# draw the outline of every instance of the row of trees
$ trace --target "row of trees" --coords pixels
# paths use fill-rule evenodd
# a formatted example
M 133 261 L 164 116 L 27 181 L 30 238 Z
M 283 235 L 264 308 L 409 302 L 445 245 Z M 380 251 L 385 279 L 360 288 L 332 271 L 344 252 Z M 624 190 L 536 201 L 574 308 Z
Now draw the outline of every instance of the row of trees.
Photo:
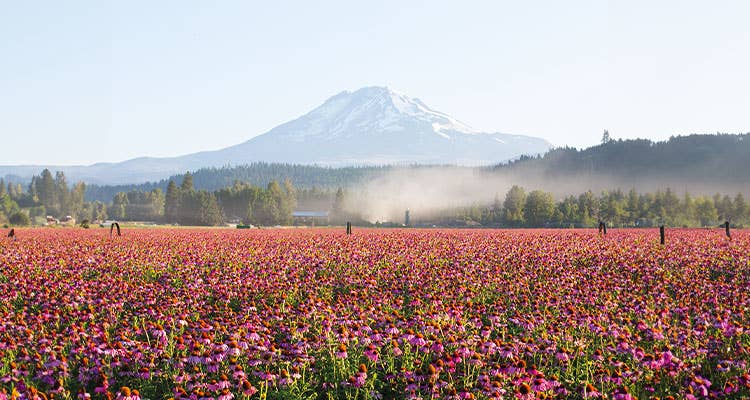
M 165 197 L 161 189 L 158 188 L 148 192 L 139 191 L 119 192 L 113 198 L 108 214 L 110 218 L 120 220 L 155 221 L 160 221 L 163 219 L 165 202 Z
M 213 192 L 202 190 L 195 190 L 193 183 L 193 178 L 190 173 L 186 173 L 179 188 L 172 179 L 168 184 L 164 207 L 164 218 L 166 222 L 190 225 L 218 225 L 226 221 L 268 226 L 269 225 L 288 225 L 292 223 L 292 214 L 296 205 L 296 190 L 289 180 L 284 181 L 283 187 L 275 180 L 270 182 L 265 189 L 245 183 L 235 182 L 232 186 Z
M 597 194 L 591 191 L 556 199 L 552 193 L 541 190 L 528 191 L 517 185 L 510 188 L 504 196 L 498 194 L 490 204 L 476 203 L 469 206 L 448 207 L 437 212 L 421 213 L 419 209 L 412 210 L 412 223 L 418 225 L 475 225 L 505 227 L 596 227 L 599 221 L 605 221 L 609 226 L 626 227 L 642 227 L 664 225 L 676 227 L 691 227 L 714 226 L 728 220 L 735 226 L 750 226 L 750 208 L 741 192 L 733 196 L 717 194 L 710 196 L 693 196 L 687 192 L 680 195 L 670 188 L 649 193 L 640 193 L 634 189 L 625 192 L 619 189 L 604 191 Z M 331 210 L 330 223 L 339 224 L 349 221 L 366 224 L 359 211 L 344 207 L 345 203 L 352 204 L 351 198 L 356 198 L 357 194 L 350 191 L 312 188 L 299 190 L 297 198 L 303 209 Z M 392 222 L 397 225 L 404 221 L 398 219 Z
M 236 182 L 231 186 L 214 192 L 195 189 L 193 175 L 186 172 L 179 187 L 173 179 L 168 182 L 165 194 L 158 187 L 149 191 L 134 190 L 116 193 L 109 209 L 110 218 L 121 220 L 153 221 L 189 225 L 197 225 L 216 226 L 228 221 L 259 225 L 287 225 L 292 223 L 292 216 L 296 203 L 296 190 L 288 179 L 281 185 L 276 181 L 271 181 L 265 189 L 248 183 Z
M 7 188 L 4 182 L 0 179 L 0 224 L 7 225 L 7 224 L 18 225 L 28 225 L 29 221 L 29 218 L 27 214 L 23 213 L 17 202 L 15 200 L 16 196 L 10 192 L 16 193 L 16 189 L 15 185 L 9 184 Z
M 190 174 L 196 188 L 212 191 L 216 191 L 233 186 L 235 182 L 243 182 L 262 187 L 273 181 L 282 182 L 288 178 L 295 183 L 295 187 L 301 189 L 349 187 L 385 174 L 396 169 L 405 167 L 379 166 L 365 166 L 332 168 L 320 166 L 256 162 L 251 164 L 230 167 L 212 168 L 201 168 Z M 183 173 L 155 182 L 126 185 L 88 185 L 86 195 L 88 201 L 109 201 L 119 192 L 141 191 L 146 192 L 158 188 L 165 192 L 169 181 L 180 182 L 186 177 Z M 430 168 L 426 166 L 414 166 L 410 168 Z
M 213 192 L 195 189 L 191 173 L 184 174 L 180 187 L 170 180 L 165 193 L 157 187 L 149 191 L 135 190 L 117 192 L 108 205 L 99 201 L 85 202 L 86 185 L 81 182 L 69 187 L 63 171 L 54 175 L 46 169 L 38 176 L 34 176 L 26 192 L 19 184 L 6 184 L 0 179 L 0 224 L 25 225 L 32 223 L 42 223 L 46 214 L 58 218 L 70 215 L 78 221 L 114 219 L 124 221 L 148 221 L 195 225 L 217 226 L 229 221 L 260 225 L 288 225 L 292 223 L 292 213 L 296 206 L 296 190 L 288 179 L 282 185 L 272 180 L 266 188 L 238 182 L 232 186 Z
M 24 191 L 20 183 L 6 183 L 0 178 L 0 202 L 4 205 L 0 211 L 0 220 L 3 224 L 24 225 L 42 220 L 48 215 L 60 218 L 70 216 L 78 220 L 106 218 L 106 206 L 101 202 L 88 202 L 84 201 L 86 186 L 82 181 L 70 187 L 63 172 L 58 172 L 53 176 L 49 169 L 44 169 L 39 176 L 34 176 L 28 186 L 28 190 Z
M 624 227 L 665 225 L 690 227 L 705 226 L 713 226 L 726 220 L 740 226 L 750 223 L 750 209 L 741 192 L 733 197 L 717 194 L 711 197 L 702 196 L 694 197 L 688 193 L 678 196 L 671 188 L 653 193 L 638 193 L 634 188 L 625 194 L 622 190 L 605 191 L 597 196 L 590 190 L 577 196 L 568 196 L 556 203 L 551 193 L 535 190 L 528 193 L 520 186 L 514 186 L 506 193 L 504 200 L 497 197 L 492 207 L 473 215 L 479 222 L 500 224 L 511 227 L 572 226 L 594 226 L 601 220 L 611 225 Z
M 192 175 L 188 172 L 184 177 L 180 188 L 171 179 L 168 185 L 164 202 L 163 214 L 165 222 L 186 225 L 196 225 L 215 226 L 223 223 L 223 218 L 221 210 L 214 194 L 205 190 L 195 190 L 193 183 Z
M 170 179 L 165 194 L 159 187 L 149 191 L 135 190 L 116 193 L 110 204 L 83 201 L 87 186 L 82 183 L 69 186 L 62 172 L 52 173 L 46 169 L 34 177 L 25 192 L 20 184 L 0 182 L 0 224 L 24 225 L 30 222 L 42 222 L 46 214 L 60 218 L 70 214 L 79 221 L 108 219 L 164 222 L 188 225 L 219 225 L 225 222 L 238 222 L 263 226 L 292 224 L 292 214 L 299 200 L 305 210 L 331 210 L 330 222 L 361 221 L 353 211 L 344 209 L 345 198 L 352 193 L 339 189 L 296 189 L 288 179 L 283 182 L 271 181 L 265 188 L 237 181 L 231 186 L 214 191 L 195 190 L 191 173 L 184 174 L 180 186 Z M 596 194 L 591 191 L 555 200 L 551 193 L 540 190 L 528 192 L 520 186 L 513 186 L 502 198 L 499 194 L 492 203 L 447 209 L 432 215 L 415 217 L 411 222 L 435 224 L 470 223 L 488 226 L 521 227 L 574 227 L 595 226 L 600 219 L 612 226 L 653 226 L 660 225 L 692 227 L 717 225 L 726 220 L 737 226 L 750 226 L 750 209 L 741 192 L 735 195 L 692 196 L 688 193 L 679 195 L 670 189 L 642 194 L 633 189 L 627 192 L 617 189 Z
M 84 195 L 86 190 L 86 186 L 83 182 L 79 182 L 70 187 L 63 172 L 58 170 L 53 178 L 51 171 L 45 168 L 39 176 L 34 176 L 29 187 L 29 194 L 31 201 L 44 207 L 47 213 L 51 215 L 64 216 L 68 215 L 73 216 L 80 215 L 84 207 Z
M 431 223 L 444 223 L 457 220 L 470 221 L 484 225 L 512 227 L 595 227 L 599 221 L 605 221 L 611 226 L 626 227 L 667 225 L 688 227 L 713 226 L 727 220 L 737 226 L 750 225 L 750 209 L 741 192 L 734 196 L 722 195 L 692 197 L 688 192 L 679 197 L 671 188 L 650 193 L 638 193 L 634 188 L 626 193 L 621 190 L 604 191 L 597 195 L 590 191 L 575 196 L 571 195 L 556 201 L 551 193 L 540 190 L 526 191 L 523 187 L 513 186 L 502 199 L 498 194 L 492 204 L 447 209 L 435 215 L 414 222 Z M 288 179 L 281 184 L 274 180 L 265 188 L 236 181 L 232 186 L 212 192 L 194 189 L 191 176 L 188 172 L 179 187 L 171 180 L 164 196 L 159 188 L 149 192 L 135 191 L 117 193 L 109 209 L 110 217 L 121 220 L 138 220 L 159 221 L 189 225 L 218 225 L 227 221 L 259 225 L 292 225 L 292 214 L 299 200 L 309 209 L 331 209 L 331 222 L 339 223 L 345 220 L 360 220 L 351 211 L 343 209 L 344 199 L 348 192 L 312 189 L 297 191 Z
M 265 225 L 292 225 L 292 215 L 297 203 L 297 191 L 288 178 L 283 183 L 283 187 L 275 180 L 270 182 L 265 189 L 245 183 L 236 182 L 233 186 L 214 192 L 228 220 L 241 221 L 246 224 Z

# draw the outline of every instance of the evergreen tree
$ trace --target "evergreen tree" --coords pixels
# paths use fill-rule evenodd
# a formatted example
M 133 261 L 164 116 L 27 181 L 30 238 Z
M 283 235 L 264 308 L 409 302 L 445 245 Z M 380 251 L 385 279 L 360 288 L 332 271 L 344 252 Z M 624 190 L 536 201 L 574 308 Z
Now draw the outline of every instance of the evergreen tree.
M 695 201 L 689 193 L 685 192 L 681 205 L 680 213 L 681 215 L 680 221 L 680 225 L 685 226 L 692 226 L 697 223 L 696 216 L 696 208 Z
M 662 199 L 662 205 L 664 212 L 665 219 L 665 223 L 673 226 L 676 225 L 677 218 L 680 208 L 680 203 L 679 199 L 675 193 L 668 187 L 663 194 Z
M 255 221 L 253 212 L 252 201 L 248 201 L 245 217 L 244 217 L 242 222 L 245 224 L 251 224 Z
M 736 222 L 741 223 L 745 221 L 750 218 L 748 205 L 746 203 L 744 197 L 742 193 L 737 193 L 734 200 L 734 214 Z
M 48 169 L 44 169 L 36 182 L 37 184 L 36 190 L 38 194 L 40 202 L 44 205 L 48 212 L 54 215 L 59 211 L 59 205 L 55 183 L 55 180 Z
M 719 213 L 720 219 L 728 221 L 733 221 L 735 210 L 732 200 L 728 195 L 724 195 L 721 200 L 720 205 L 717 209 Z
M 65 176 L 62 171 L 57 171 L 55 175 L 55 188 L 57 195 L 58 206 L 58 210 L 59 216 L 65 216 L 71 214 L 70 205 L 70 196 L 68 184 Z
M 557 222 L 558 226 L 564 227 L 568 227 L 572 225 L 578 224 L 582 222 L 579 210 L 578 203 L 573 195 L 568 197 L 564 198 L 562 202 L 557 206 L 559 213 L 558 212 Z
M 506 223 L 512 226 L 520 226 L 524 224 L 524 207 L 526 200 L 526 194 L 523 188 L 516 185 L 514 185 L 506 194 L 505 200 L 503 204 L 504 208 L 504 218 Z
M 578 196 L 578 204 L 581 223 L 586 226 L 594 226 L 599 218 L 599 201 L 590 190 Z
M 523 211 L 523 216 L 525 219 L 527 226 L 534 227 L 541 227 L 552 220 L 555 208 L 555 206 L 552 194 L 539 190 L 534 190 L 527 195 Z
M 29 193 L 31 202 L 35 204 L 40 202 L 39 197 L 37 191 L 37 181 L 38 177 L 37 176 L 33 176 L 30 184 L 29 185 Z
M 164 205 L 164 218 L 166 222 L 171 223 L 176 223 L 178 218 L 179 213 L 180 191 L 177 187 L 173 180 L 170 180 L 167 188 Z
M 501 199 L 499 193 L 496 193 L 492 206 L 490 214 L 490 222 L 496 223 L 501 221 L 502 217 L 502 210 L 503 208 Z
M 599 217 L 604 221 L 608 222 L 612 226 L 616 226 L 621 225 L 626 216 L 625 206 L 622 194 L 619 190 L 611 192 L 604 191 L 599 202 L 600 204 L 600 213 Z
M 259 203 L 254 209 L 253 215 L 256 224 L 264 226 L 268 226 L 277 224 L 280 218 L 280 213 L 278 207 L 278 203 L 271 193 L 270 191 L 265 191 L 261 196 Z
M 223 222 L 222 214 L 215 196 L 210 192 L 202 190 L 197 192 L 199 200 L 199 216 L 198 225 L 209 226 L 217 226 L 222 224 Z
M 105 204 L 101 202 L 97 201 L 92 204 L 92 219 L 97 220 L 103 221 L 108 219 L 107 208 Z
M 638 194 L 634 188 L 632 188 L 628 193 L 626 207 L 627 219 L 631 225 L 635 225 L 636 221 L 641 217 L 640 213 L 639 202 L 639 198 Z
M 291 225 L 293 221 L 293 213 L 296 207 L 297 203 L 297 193 L 295 188 L 292 184 L 291 180 L 285 178 L 283 188 L 282 200 L 280 209 L 281 219 L 281 223 L 285 225 Z
M 129 202 L 127 194 L 123 192 L 118 192 L 113 199 L 112 206 L 109 213 L 111 217 L 117 220 L 125 220 L 127 217 L 126 208 Z
M 699 221 L 702 226 L 711 226 L 715 225 L 718 221 L 718 214 L 712 199 L 701 197 L 696 202 L 696 217 Z
M 84 201 L 86 186 L 84 182 L 77 182 L 73 187 L 69 194 L 68 209 L 69 214 L 80 220 L 86 219 L 90 219 L 90 212 L 86 213 L 84 211 Z
M 181 192 L 185 193 L 187 192 L 191 192 L 195 190 L 193 182 L 193 177 L 191 173 L 187 171 L 185 175 L 184 175 L 182 183 L 180 188 Z

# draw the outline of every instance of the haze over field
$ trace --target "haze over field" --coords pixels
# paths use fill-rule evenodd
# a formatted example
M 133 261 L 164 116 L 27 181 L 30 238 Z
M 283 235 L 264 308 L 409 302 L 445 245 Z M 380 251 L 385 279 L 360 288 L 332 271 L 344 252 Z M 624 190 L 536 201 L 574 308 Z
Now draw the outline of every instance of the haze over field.
M 554 149 L 539 159 L 528 159 L 492 168 L 471 169 L 467 168 L 443 167 L 400 169 L 385 171 L 378 177 L 353 185 L 352 191 L 356 193 L 347 205 L 350 210 L 360 212 L 372 221 L 401 220 L 405 209 L 411 209 L 414 217 L 432 217 L 447 208 L 456 208 L 502 202 L 507 191 L 514 185 L 519 185 L 528 190 L 540 190 L 551 193 L 557 201 L 589 191 L 597 194 L 606 191 L 635 189 L 641 192 L 653 193 L 670 189 L 682 196 L 686 194 L 712 196 L 717 193 L 750 195 L 750 133 L 742 135 L 696 135 L 674 138 L 666 142 L 632 141 L 612 141 L 581 151 L 573 149 Z

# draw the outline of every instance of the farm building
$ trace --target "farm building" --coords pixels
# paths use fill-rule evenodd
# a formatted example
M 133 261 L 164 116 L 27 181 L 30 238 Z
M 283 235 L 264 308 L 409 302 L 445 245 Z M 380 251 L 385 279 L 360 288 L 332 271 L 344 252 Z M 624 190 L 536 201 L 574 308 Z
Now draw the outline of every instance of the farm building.
M 294 226 L 301 225 L 307 225 L 311 226 L 320 225 L 329 225 L 329 211 L 294 211 L 292 214 Z

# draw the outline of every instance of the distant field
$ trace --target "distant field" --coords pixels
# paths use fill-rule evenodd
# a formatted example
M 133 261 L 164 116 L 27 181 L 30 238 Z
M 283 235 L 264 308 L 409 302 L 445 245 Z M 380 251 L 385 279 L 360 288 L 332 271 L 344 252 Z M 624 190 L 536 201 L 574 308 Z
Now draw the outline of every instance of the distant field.
M 603 238 L 594 230 L 420 230 L 357 229 L 348 237 L 342 229 L 124 229 L 122 237 L 109 237 L 109 229 L 16 229 L 17 240 L 0 239 L 0 397 L 41 398 L 101 398 L 198 399 L 267 398 L 271 399 L 540 398 L 749 398 L 750 389 L 750 230 L 734 231 L 731 243 L 720 229 L 667 230 L 666 246 L 660 245 L 658 229 L 613 229 Z

